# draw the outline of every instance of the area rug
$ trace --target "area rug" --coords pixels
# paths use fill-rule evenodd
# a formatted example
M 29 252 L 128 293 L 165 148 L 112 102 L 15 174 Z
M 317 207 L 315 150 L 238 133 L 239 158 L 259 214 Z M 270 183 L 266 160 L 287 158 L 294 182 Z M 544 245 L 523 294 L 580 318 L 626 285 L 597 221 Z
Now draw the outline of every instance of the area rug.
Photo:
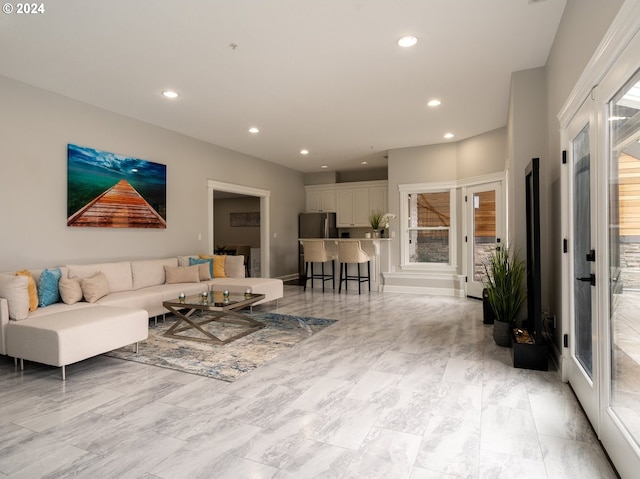
M 130 346 L 106 353 L 107 356 L 176 370 L 229 382 L 233 382 L 238 378 L 264 364 L 286 350 L 330 325 L 334 324 L 336 320 L 269 313 L 256 312 L 250 317 L 266 325 L 261 329 L 224 345 L 215 345 L 188 340 L 168 338 L 162 335 L 175 323 L 176 317 L 168 315 L 165 322 L 150 327 L 148 339 L 139 343 L 139 350 L 137 355 Z M 208 329 L 219 338 L 223 339 L 237 332 L 236 325 L 215 322 L 209 324 Z

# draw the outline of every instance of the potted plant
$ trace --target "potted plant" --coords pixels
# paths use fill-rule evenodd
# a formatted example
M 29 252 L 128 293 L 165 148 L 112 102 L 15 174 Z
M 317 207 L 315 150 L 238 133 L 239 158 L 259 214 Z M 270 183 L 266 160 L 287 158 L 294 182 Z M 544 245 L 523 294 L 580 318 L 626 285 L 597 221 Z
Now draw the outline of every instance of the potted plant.
M 379 210 L 375 210 L 370 213 L 369 218 L 370 224 L 374 232 L 374 236 L 375 238 L 378 234 L 379 229 L 382 221 L 383 215 Z
M 517 253 L 510 251 L 507 246 L 493 250 L 484 265 L 486 277 L 484 284 L 488 297 L 488 301 L 495 315 L 493 335 L 494 341 L 501 346 L 511 346 L 511 331 L 515 324 L 519 312 L 526 300 L 527 295 L 524 283 L 525 275 L 525 262 L 519 259 Z

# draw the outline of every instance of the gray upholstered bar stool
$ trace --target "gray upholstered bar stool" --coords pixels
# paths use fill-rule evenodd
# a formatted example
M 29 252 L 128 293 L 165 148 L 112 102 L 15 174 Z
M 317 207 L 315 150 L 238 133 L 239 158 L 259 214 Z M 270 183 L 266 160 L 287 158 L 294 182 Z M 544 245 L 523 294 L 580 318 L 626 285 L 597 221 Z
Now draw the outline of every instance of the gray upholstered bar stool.
M 360 241 L 356 240 L 338 241 L 338 260 L 340 264 L 339 283 L 339 292 L 341 292 L 343 279 L 345 282 L 345 292 L 348 288 L 348 281 L 358 281 L 358 293 L 361 294 L 361 283 L 366 281 L 371 291 L 370 278 L 370 256 L 362 249 Z M 348 264 L 357 263 L 357 276 L 353 275 L 349 276 L 347 268 Z M 367 263 L 367 276 L 363 278 L 360 267 L 362 263 Z M 344 277 L 343 274 L 343 266 L 344 268 Z
M 325 282 L 331 279 L 334 290 L 335 288 L 335 270 L 334 255 L 327 251 L 324 245 L 324 241 L 302 241 L 303 246 L 305 266 L 305 279 L 303 291 L 306 291 L 307 281 L 311 279 L 311 287 L 313 290 L 313 279 L 322 279 L 322 290 L 325 291 Z M 321 274 L 315 274 L 314 272 L 314 263 L 321 263 Z M 331 274 L 325 273 L 325 263 L 331 262 Z M 311 265 L 311 274 L 309 277 L 309 265 Z

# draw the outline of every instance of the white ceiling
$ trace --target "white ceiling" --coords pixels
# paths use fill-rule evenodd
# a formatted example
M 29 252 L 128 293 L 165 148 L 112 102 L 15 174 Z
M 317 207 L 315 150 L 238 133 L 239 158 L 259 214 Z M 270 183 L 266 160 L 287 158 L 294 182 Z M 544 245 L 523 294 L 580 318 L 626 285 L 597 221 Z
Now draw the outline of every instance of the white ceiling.
M 383 167 L 387 149 L 446 142 L 442 135 L 449 130 L 455 134 L 454 142 L 506 125 L 510 75 L 516 71 L 545 65 L 566 0 L 73 0 L 44 0 L 45 13 L 36 15 L 0 14 L 0 74 L 97 106 L 253 156 L 305 172 L 321 171 L 321 164 L 338 171 L 359 169 L 362 160 L 369 160 L 367 167 Z M 407 33 L 419 37 L 418 45 L 402 50 L 395 41 Z M 180 99 L 170 101 L 159 95 L 167 87 L 181 92 Z M 441 98 L 443 104 L 435 110 L 425 106 L 430 98 Z M 247 133 L 250 126 L 260 127 L 258 136 Z M 304 158 L 298 152 L 306 147 L 311 153 Z

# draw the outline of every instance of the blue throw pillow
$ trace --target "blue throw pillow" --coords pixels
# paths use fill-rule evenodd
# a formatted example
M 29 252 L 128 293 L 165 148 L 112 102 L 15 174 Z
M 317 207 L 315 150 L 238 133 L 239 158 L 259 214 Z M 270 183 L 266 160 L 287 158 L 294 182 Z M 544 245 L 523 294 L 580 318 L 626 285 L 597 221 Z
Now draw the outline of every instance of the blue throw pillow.
M 189 265 L 192 266 L 198 264 L 200 264 L 209 263 L 210 273 L 211 278 L 213 278 L 214 277 L 213 272 L 213 259 L 202 259 L 190 257 L 189 260 Z
M 60 301 L 59 286 L 59 281 L 61 277 L 61 271 L 58 267 L 53 269 L 46 269 L 42 272 L 39 280 L 37 289 L 38 291 L 38 307 L 44 307 L 56 303 Z

